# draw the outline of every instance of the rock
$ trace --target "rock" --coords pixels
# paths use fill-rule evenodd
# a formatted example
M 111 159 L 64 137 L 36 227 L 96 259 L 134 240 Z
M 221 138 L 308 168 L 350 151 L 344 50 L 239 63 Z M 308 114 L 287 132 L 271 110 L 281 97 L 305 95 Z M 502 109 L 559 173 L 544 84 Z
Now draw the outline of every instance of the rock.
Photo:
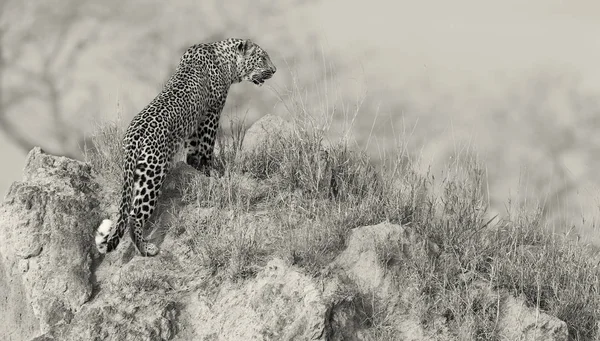
M 52 336 L 45 334 L 43 335 L 41 335 L 32 339 L 31 341 L 55 341 L 55 340 Z
M 0 207 L 0 252 L 4 269 L 4 274 L 13 289 L 9 291 L 9 300 L 8 307 L 2 307 L 1 311 L 21 310 L 26 321 L 26 329 L 31 331 L 33 321 L 29 311 L 30 306 L 37 322 L 37 328 L 43 333 L 58 325 L 69 323 L 73 316 L 92 295 L 92 285 L 90 268 L 92 263 L 90 250 L 93 246 L 93 232 L 100 220 L 97 210 L 98 200 L 94 193 L 98 191 L 97 185 L 92 181 L 90 165 L 62 157 L 56 157 L 42 153 L 41 148 L 35 148 L 28 155 L 25 170 L 24 181 L 14 183 L 9 190 L 4 202 Z M 0 326 L 1 334 L 11 332 L 2 329 L 9 326 Z M 20 301 L 22 305 L 14 305 Z
M 253 124 L 246 132 L 242 144 L 242 150 L 245 152 L 249 152 L 256 151 L 261 146 L 267 145 L 271 140 L 273 136 L 290 136 L 294 133 L 294 129 L 291 123 L 278 116 L 268 114 L 264 116 Z
M 325 340 L 325 318 L 328 308 L 323 298 L 321 290 L 315 280 L 297 270 L 280 259 L 274 259 L 254 278 L 238 287 L 231 285 L 224 286 L 215 300 L 209 305 L 204 298 L 193 295 L 190 299 L 189 319 L 196 321 L 195 330 L 196 339 L 241 340 Z
M 410 227 L 384 222 L 376 225 L 354 228 L 349 237 L 346 248 L 330 265 L 328 271 L 336 273 L 341 282 L 348 282 L 347 277 L 355 288 L 350 288 L 354 301 L 363 300 L 363 308 L 349 312 L 351 316 L 360 316 L 370 311 L 385 315 L 390 324 L 387 328 L 391 338 L 402 340 L 453 340 L 447 326 L 441 322 L 441 316 L 436 319 L 427 330 L 418 318 L 401 307 L 406 306 L 415 306 L 419 300 L 419 284 L 410 278 L 406 278 L 401 284 L 394 274 L 393 268 L 406 266 L 406 262 L 426 262 L 440 255 L 439 247 L 421 236 Z M 333 316 L 338 315 L 345 323 L 334 328 L 339 336 L 338 340 L 376 340 L 369 334 L 364 322 L 368 315 L 357 321 L 343 315 L 348 315 L 344 304 L 337 303 Z M 400 293 L 398 289 L 399 284 L 403 288 Z
M 27 295 L 26 289 L 19 273 L 12 269 L 6 267 L 3 261 L 4 257 L 0 257 L 0 321 L 3 321 L 0 325 L 0 340 L 15 341 L 26 340 L 30 339 L 39 333 L 39 320 L 35 315 Z
M 394 291 L 392 287 L 392 280 L 384 266 L 390 266 L 409 259 L 427 261 L 428 258 L 434 257 L 439 253 L 437 245 L 422 238 L 410 228 L 385 222 L 377 225 L 368 226 L 356 228 L 351 232 L 346 249 L 332 262 L 331 266 L 340 269 L 354 281 L 362 292 L 377 294 L 382 299 L 388 299 L 390 294 Z
M 180 306 L 175 302 L 159 298 L 151 294 L 143 299 L 141 295 L 131 300 L 122 300 L 119 305 L 116 301 L 109 305 L 104 301 L 82 311 L 68 328 L 55 332 L 58 340 L 72 341 L 85 340 L 113 340 L 117 341 L 140 340 L 172 340 L 178 332 L 177 322 Z
M 518 340 L 560 341 L 564 341 L 568 340 L 568 329 L 566 323 L 554 317 L 533 308 L 526 307 L 524 300 L 508 296 L 502 306 L 500 314 L 499 327 L 501 338 L 503 340 Z

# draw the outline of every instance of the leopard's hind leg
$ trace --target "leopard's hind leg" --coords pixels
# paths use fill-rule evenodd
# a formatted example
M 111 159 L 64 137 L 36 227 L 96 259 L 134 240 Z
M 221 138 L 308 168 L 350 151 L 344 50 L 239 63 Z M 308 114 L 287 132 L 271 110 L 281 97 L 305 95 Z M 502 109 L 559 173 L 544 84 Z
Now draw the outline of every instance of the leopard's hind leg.
M 130 215 L 130 219 L 132 224 L 130 233 L 136 247 L 142 256 L 156 256 L 159 252 L 159 248 L 154 244 L 147 241 L 144 237 L 144 229 L 145 225 L 154 212 L 161 192 L 161 188 L 167 173 L 170 166 L 170 161 L 166 155 L 158 155 L 150 154 L 137 162 L 134 179 L 134 192 L 133 203 Z

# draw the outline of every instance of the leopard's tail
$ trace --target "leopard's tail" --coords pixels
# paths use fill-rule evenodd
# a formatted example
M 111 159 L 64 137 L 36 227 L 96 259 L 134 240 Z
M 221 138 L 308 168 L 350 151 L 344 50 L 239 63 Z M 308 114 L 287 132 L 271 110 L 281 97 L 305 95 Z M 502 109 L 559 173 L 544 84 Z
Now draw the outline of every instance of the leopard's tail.
M 122 237 L 123 237 L 129 226 L 129 214 L 131 210 L 133 197 L 133 190 L 135 169 L 136 159 L 126 156 L 126 159 L 124 173 L 124 183 L 119 213 L 117 221 L 116 228 L 113 228 L 113 222 L 108 219 L 103 220 L 96 232 L 95 241 L 97 249 L 101 253 L 105 253 L 113 251 L 118 245 Z

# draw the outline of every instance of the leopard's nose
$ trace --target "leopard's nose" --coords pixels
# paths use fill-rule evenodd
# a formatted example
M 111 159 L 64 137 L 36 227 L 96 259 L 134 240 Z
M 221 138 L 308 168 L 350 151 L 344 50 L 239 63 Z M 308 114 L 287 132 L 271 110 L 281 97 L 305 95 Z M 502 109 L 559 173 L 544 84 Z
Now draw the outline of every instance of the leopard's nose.
M 273 65 L 272 68 L 272 73 L 275 74 L 277 70 L 276 66 Z

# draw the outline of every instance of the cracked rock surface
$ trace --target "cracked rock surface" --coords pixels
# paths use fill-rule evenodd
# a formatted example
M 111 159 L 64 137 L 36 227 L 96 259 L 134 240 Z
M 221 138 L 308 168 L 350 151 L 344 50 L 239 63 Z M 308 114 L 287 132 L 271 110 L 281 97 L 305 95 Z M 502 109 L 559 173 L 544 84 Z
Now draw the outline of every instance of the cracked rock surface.
M 5 293 L 8 310 L 2 309 L 6 315 L 1 319 L 13 323 L 23 323 L 24 328 L 15 332 L 3 331 L 8 339 L 30 336 L 39 332 L 44 333 L 57 326 L 69 324 L 82 305 L 90 299 L 92 292 L 90 249 L 93 245 L 93 236 L 87 225 L 98 220 L 98 198 L 94 193 L 99 189 L 91 179 L 89 165 L 62 157 L 47 156 L 37 147 L 28 154 L 23 181 L 14 183 L 10 188 L 0 209 L 0 250 L 4 284 L 10 288 Z

